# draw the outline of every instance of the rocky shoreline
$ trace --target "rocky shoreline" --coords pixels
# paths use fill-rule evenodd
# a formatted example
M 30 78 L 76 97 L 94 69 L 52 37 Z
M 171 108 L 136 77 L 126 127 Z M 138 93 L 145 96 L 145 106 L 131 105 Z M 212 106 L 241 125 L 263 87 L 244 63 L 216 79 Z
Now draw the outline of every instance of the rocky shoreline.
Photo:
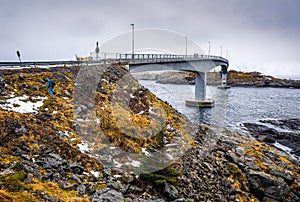
M 157 202 L 172 201 L 176 202 L 209 201 L 300 201 L 300 163 L 299 159 L 261 142 L 273 138 L 279 141 L 282 134 L 268 132 L 269 138 L 261 137 L 268 131 L 247 123 L 251 135 L 258 133 L 256 141 L 250 134 L 242 134 L 222 128 L 200 125 L 191 125 L 184 116 L 156 97 L 146 89 L 138 84 L 122 66 L 108 66 L 104 68 L 98 68 L 73 66 L 61 68 L 10 70 L 1 70 L 0 95 L 0 139 L 0 201 L 78 201 Z M 148 156 L 154 155 L 158 151 L 162 160 L 171 159 L 170 164 L 152 172 L 142 172 L 144 160 L 147 166 L 154 166 L 159 163 L 156 159 L 149 161 Z M 56 82 L 56 96 L 49 96 L 46 90 L 44 79 L 48 77 Z M 287 125 L 291 128 L 299 127 L 299 121 L 291 124 L 282 121 L 275 124 L 283 128 Z M 137 159 L 129 158 L 122 151 L 138 154 Z M 95 89 L 90 89 L 88 84 L 93 84 L 93 78 L 96 78 Z M 20 110 L 24 103 L 30 104 L 26 111 Z M 177 155 L 179 147 L 173 145 L 184 145 L 180 150 L 183 154 Z M 96 96 L 89 99 L 87 92 L 93 92 Z M 107 142 L 110 142 L 110 151 L 105 153 Z M 296 151 L 298 144 L 288 145 Z M 128 116 L 132 121 L 133 125 L 128 123 Z M 136 137 L 132 134 L 144 134 Z
M 228 72 L 227 84 L 231 86 L 248 87 L 267 87 L 290 88 L 300 88 L 300 80 L 293 80 L 281 79 L 270 76 L 263 75 L 258 72 L 241 72 L 232 70 Z M 193 73 L 179 72 L 165 72 L 161 73 L 141 73 L 135 74 L 135 78 L 143 80 L 156 80 L 157 83 L 168 84 L 191 84 L 191 85 L 195 84 L 195 76 Z M 221 77 L 219 72 L 207 72 L 207 85 L 211 85 L 216 86 L 221 84 Z
M 266 143 L 270 145 L 274 145 L 281 144 L 277 146 L 283 145 L 282 149 L 295 155 L 300 156 L 300 119 L 289 119 L 287 120 L 261 120 L 257 123 L 244 123 L 243 126 L 257 139 Z

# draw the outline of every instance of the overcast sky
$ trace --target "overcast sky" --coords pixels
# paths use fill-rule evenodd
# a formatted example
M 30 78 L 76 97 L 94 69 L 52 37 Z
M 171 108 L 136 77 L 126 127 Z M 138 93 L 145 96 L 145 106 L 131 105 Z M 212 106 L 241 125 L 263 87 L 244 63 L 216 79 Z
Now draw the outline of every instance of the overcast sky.
M 224 47 L 222 55 L 225 57 L 228 50 L 231 69 L 240 69 L 250 71 L 259 71 L 267 74 L 276 75 L 281 74 L 300 75 L 300 65 L 298 61 L 300 57 L 300 0 L 186 0 L 83 0 L 0 0 L 0 23 L 1 27 L 0 34 L 0 61 L 17 61 L 16 51 L 20 50 L 23 61 L 73 59 L 75 54 L 84 57 L 89 55 L 95 48 L 95 42 L 99 41 L 100 45 L 112 39 L 121 34 L 129 34 L 131 30 L 130 24 L 134 22 L 136 31 L 148 28 L 153 28 L 172 31 L 182 36 L 186 36 L 207 53 L 209 40 L 211 44 L 211 54 L 220 55 L 220 46 Z M 130 37 L 124 38 L 129 40 L 128 45 L 130 45 Z

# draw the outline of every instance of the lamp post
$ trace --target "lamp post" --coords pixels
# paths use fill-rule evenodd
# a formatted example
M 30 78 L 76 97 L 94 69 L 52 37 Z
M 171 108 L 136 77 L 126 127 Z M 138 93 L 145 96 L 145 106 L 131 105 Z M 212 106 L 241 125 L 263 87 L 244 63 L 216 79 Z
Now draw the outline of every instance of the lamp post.
M 223 52 L 222 48 L 223 49 L 221 45 L 220 47 L 220 57 L 222 57 L 222 50 Z
M 130 24 L 132 27 L 132 61 L 134 58 L 134 24 Z
M 187 36 L 185 36 L 185 59 L 187 56 Z
M 208 57 L 210 54 L 210 46 L 211 42 L 208 42 L 209 45 L 208 50 Z

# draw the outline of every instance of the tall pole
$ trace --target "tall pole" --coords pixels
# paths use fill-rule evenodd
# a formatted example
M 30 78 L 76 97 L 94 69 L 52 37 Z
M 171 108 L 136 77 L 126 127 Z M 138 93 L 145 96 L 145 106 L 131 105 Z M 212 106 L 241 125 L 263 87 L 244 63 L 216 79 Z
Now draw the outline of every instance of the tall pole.
M 100 53 L 99 44 L 97 40 L 96 45 L 96 50 L 95 48 L 96 55 L 96 59 L 98 62 L 99 58 L 99 51 Z
M 208 42 L 209 45 L 208 50 L 208 55 L 210 55 L 210 46 L 211 42 Z
M 185 59 L 187 56 L 187 36 L 185 36 Z
M 132 28 L 132 61 L 134 58 L 134 24 L 131 24 Z
M 221 45 L 220 47 L 220 57 L 222 57 L 222 49 L 223 49 Z

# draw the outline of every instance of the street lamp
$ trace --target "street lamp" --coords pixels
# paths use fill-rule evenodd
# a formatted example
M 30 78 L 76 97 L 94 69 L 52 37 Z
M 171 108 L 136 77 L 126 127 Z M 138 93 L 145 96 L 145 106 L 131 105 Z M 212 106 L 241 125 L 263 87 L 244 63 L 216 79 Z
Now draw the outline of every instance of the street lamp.
M 208 50 L 208 57 L 210 54 L 210 46 L 211 42 L 208 42 L 209 45 Z
M 187 36 L 185 36 L 185 59 L 187 56 Z
M 134 24 L 130 24 L 132 27 L 132 61 L 134 58 Z
M 220 46 L 220 57 L 222 57 L 222 46 Z

